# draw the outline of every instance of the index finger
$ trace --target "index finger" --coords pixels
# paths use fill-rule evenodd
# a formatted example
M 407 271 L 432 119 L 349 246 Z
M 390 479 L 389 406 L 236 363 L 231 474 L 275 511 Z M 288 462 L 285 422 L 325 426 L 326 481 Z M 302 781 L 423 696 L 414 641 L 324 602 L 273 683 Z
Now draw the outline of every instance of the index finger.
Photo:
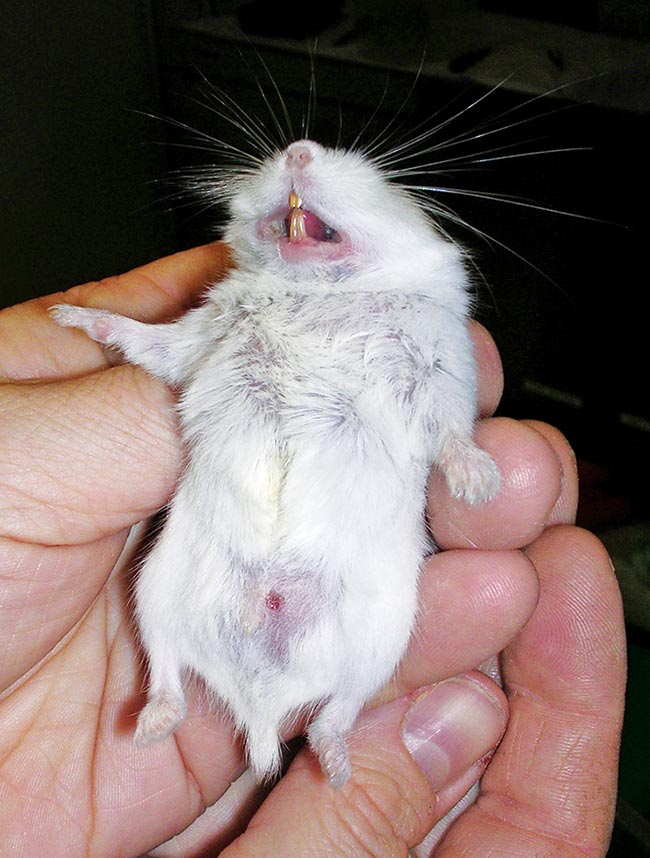
M 148 322 L 166 321 L 179 315 L 197 302 L 207 285 L 221 278 L 231 265 L 227 246 L 219 242 L 193 248 L 154 261 L 127 273 L 76 286 L 62 293 L 52 294 L 14 306 L 0 312 L 0 376 L 14 380 L 31 378 L 50 379 L 81 375 L 106 367 L 107 361 L 98 345 L 77 332 L 61 328 L 52 321 L 46 309 L 56 303 L 69 303 L 106 309 Z

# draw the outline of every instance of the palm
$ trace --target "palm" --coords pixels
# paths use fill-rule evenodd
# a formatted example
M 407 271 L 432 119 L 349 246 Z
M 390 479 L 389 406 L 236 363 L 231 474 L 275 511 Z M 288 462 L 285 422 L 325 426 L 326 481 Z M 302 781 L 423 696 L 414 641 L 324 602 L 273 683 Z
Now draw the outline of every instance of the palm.
M 118 367 L 95 378 L 81 375 L 107 365 L 96 346 L 48 322 L 43 301 L 6 311 L 0 319 L 1 367 L 7 380 L 25 375 L 62 380 L 56 384 L 8 383 L 3 390 L 8 419 L 2 423 L 2 526 L 0 550 L 3 577 L 0 678 L 5 694 L 0 705 L 3 750 L 2 831 L 16 855 L 55 845 L 61 854 L 105 853 L 135 853 L 188 824 L 233 776 L 239 763 L 236 749 L 214 730 L 200 730 L 200 718 L 185 731 L 187 738 L 144 753 L 132 747 L 132 716 L 138 711 L 142 672 L 128 607 L 128 566 L 111 574 L 124 548 L 130 526 L 162 506 L 171 490 L 180 454 L 164 388 L 129 367 Z M 175 292 L 162 271 L 159 283 L 134 281 L 126 291 L 117 281 L 105 283 L 100 299 L 143 307 L 143 314 L 172 315 L 194 296 Z M 223 266 L 223 254 L 215 249 L 205 253 L 195 288 Z M 207 767 L 200 762 L 207 750 L 224 781 L 217 784 L 211 769 L 211 792 L 207 792 Z

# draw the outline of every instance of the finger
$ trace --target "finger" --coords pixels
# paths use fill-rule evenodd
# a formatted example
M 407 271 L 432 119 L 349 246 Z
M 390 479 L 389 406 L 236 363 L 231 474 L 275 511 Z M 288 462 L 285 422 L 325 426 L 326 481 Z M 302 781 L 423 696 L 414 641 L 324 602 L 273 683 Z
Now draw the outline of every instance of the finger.
M 492 415 L 497 408 L 503 392 L 503 370 L 499 352 L 493 339 L 485 327 L 475 321 L 471 321 L 470 327 L 478 373 L 478 399 L 477 403 L 478 413 L 484 417 Z
M 406 693 L 425 684 L 472 669 L 503 649 L 523 627 L 535 609 L 538 597 L 538 578 L 532 562 L 521 551 L 497 551 L 453 550 L 434 555 L 424 565 L 420 583 L 417 625 L 405 656 L 390 687 L 383 691 L 380 699 L 386 699 Z
M 472 506 L 451 497 L 441 473 L 436 468 L 431 473 L 428 488 L 428 510 L 431 529 L 436 543 L 443 548 L 476 547 L 486 549 L 509 549 L 525 546 L 537 538 L 548 523 L 556 521 L 560 513 L 570 517 L 577 495 L 577 478 L 574 458 L 566 441 L 558 431 L 539 431 L 540 424 L 530 425 L 507 418 L 493 418 L 482 422 L 477 426 L 476 438 L 479 445 L 491 453 L 500 470 L 502 485 L 496 498 L 488 503 Z
M 503 665 L 511 712 L 509 729 L 483 780 L 481 799 L 450 832 L 440 856 L 503 854 L 518 856 L 561 854 L 565 856 L 604 855 L 609 841 L 615 803 L 618 748 L 623 714 L 625 674 L 625 648 L 623 614 L 617 583 L 608 556 L 597 539 L 585 531 L 562 526 L 549 529 L 527 552 L 541 578 L 540 604 L 528 624 L 504 655 Z
M 155 512 L 170 498 L 181 463 L 181 445 L 177 434 L 171 395 L 163 386 L 135 368 L 126 365 L 78 379 L 39 384 L 7 384 L 0 392 L 4 413 L 12 418 L 0 421 L 0 487 L 0 534 L 16 540 L 52 544 L 72 544 L 89 541 L 121 530 Z
M 74 287 L 59 295 L 56 299 L 91 307 L 98 307 L 119 313 L 126 314 L 145 322 L 161 321 L 175 316 L 193 306 L 205 292 L 206 286 L 222 278 L 232 263 L 227 245 L 219 241 L 197 247 L 155 260 L 130 272 Z
M 421 841 L 433 825 L 461 797 L 486 764 L 486 757 L 501 737 L 507 718 L 505 701 L 499 689 L 482 675 L 476 673 L 446 681 L 409 697 L 399 699 L 364 714 L 350 739 L 352 777 L 340 791 L 331 789 L 310 750 L 304 749 L 262 806 L 244 834 L 221 854 L 226 858 L 264 855 L 303 856 L 307 854 L 334 854 L 343 857 L 402 854 Z
M 257 810 L 268 793 L 270 788 L 256 782 L 250 771 L 246 771 L 234 781 L 217 801 L 206 809 L 190 826 L 169 840 L 147 853 L 147 858 L 177 858 L 183 856 L 216 856 L 239 835 L 244 831 L 249 820 Z
M 207 285 L 221 278 L 230 265 L 227 247 L 219 242 L 172 255 L 148 264 L 128 273 L 74 287 L 66 292 L 40 298 L 3 310 L 0 314 L 0 340 L 2 347 L 0 358 L 0 377 L 13 379 L 48 378 L 78 375 L 105 367 L 108 363 L 99 345 L 77 332 L 59 327 L 49 316 L 46 308 L 61 302 L 108 309 L 145 321 L 164 321 L 176 316 L 195 303 Z
M 544 422 L 533 420 L 524 420 L 523 423 L 540 433 L 552 446 L 560 461 L 562 472 L 562 478 L 560 494 L 546 521 L 547 526 L 558 524 L 575 524 L 579 496 L 577 464 L 575 454 L 566 439 L 558 429 Z
M 102 540 L 70 549 L 57 546 L 45 546 L 0 539 L 0 579 L 2 583 L 2 622 L 0 626 L 0 692 L 4 691 L 43 659 L 78 622 L 93 602 L 118 558 L 124 544 L 125 534 L 117 534 Z

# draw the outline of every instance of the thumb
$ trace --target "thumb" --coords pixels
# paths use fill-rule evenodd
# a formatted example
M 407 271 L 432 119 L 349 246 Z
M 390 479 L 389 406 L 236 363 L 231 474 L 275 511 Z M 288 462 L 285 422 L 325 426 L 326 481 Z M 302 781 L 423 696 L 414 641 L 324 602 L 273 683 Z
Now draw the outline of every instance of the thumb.
M 422 841 L 434 824 L 444 816 L 480 776 L 505 729 L 508 711 L 505 697 L 495 684 L 481 674 L 475 672 L 441 682 L 362 714 L 349 741 L 352 769 L 351 779 L 340 791 L 333 790 L 321 772 L 316 759 L 305 747 L 253 818 L 246 831 L 221 854 L 226 858 L 245 858 L 249 856 L 338 856 L 342 858 L 401 855 Z

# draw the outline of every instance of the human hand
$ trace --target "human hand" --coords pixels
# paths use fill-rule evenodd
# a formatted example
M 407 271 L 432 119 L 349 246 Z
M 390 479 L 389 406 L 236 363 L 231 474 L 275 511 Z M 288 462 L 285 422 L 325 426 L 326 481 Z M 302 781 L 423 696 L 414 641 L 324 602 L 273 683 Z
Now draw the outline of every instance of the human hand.
M 164 504 L 173 489 L 182 456 L 166 389 L 130 365 L 109 368 L 102 349 L 78 332 L 59 329 L 47 318 L 45 307 L 60 300 L 103 307 L 151 321 L 178 315 L 227 264 L 221 247 L 213 245 L 163 260 L 118 278 L 10 309 L 0 316 L 0 367 L 8 381 L 3 387 L 1 560 L 3 573 L 0 677 L 5 693 L 0 702 L 3 796 L 0 828 L 15 854 L 40 854 L 138 855 L 186 828 L 185 834 L 150 854 L 212 855 L 232 841 L 256 808 L 261 793 L 244 775 L 222 801 L 214 803 L 243 769 L 239 747 L 227 727 L 196 700 L 185 723 L 172 738 L 145 750 L 132 747 L 133 719 L 141 704 L 142 675 L 129 612 L 126 574 L 112 571 L 131 526 Z M 423 573 L 419 630 L 394 682 L 365 714 L 350 740 L 354 776 L 342 791 L 332 792 L 307 750 L 300 752 L 244 833 L 224 855 L 395 855 L 416 844 L 482 771 L 505 726 L 505 697 L 478 673 L 441 683 L 424 695 L 416 690 L 469 669 L 506 646 L 504 669 L 511 714 L 508 730 L 485 774 L 480 802 L 453 825 L 438 854 L 502 853 L 528 855 L 563 848 L 562 855 L 604 852 L 612 813 L 622 690 L 622 624 L 614 580 L 604 552 L 590 535 L 560 525 L 573 519 L 576 495 L 575 470 L 565 441 L 551 428 L 499 419 L 482 423 L 478 438 L 500 464 L 505 486 L 492 504 L 472 509 L 451 500 L 436 475 L 432 479 L 431 528 L 445 551 L 430 559 Z M 400 739 L 403 722 L 412 729 L 427 707 L 440 717 L 451 706 L 455 713 L 437 733 L 446 750 L 426 765 L 423 746 L 413 753 L 428 773 L 429 782 Z M 498 357 L 489 337 L 477 326 L 474 331 L 481 372 L 481 413 L 490 414 L 499 398 L 501 381 Z M 532 612 L 524 633 L 512 640 Z M 542 583 L 537 609 L 537 572 Z

